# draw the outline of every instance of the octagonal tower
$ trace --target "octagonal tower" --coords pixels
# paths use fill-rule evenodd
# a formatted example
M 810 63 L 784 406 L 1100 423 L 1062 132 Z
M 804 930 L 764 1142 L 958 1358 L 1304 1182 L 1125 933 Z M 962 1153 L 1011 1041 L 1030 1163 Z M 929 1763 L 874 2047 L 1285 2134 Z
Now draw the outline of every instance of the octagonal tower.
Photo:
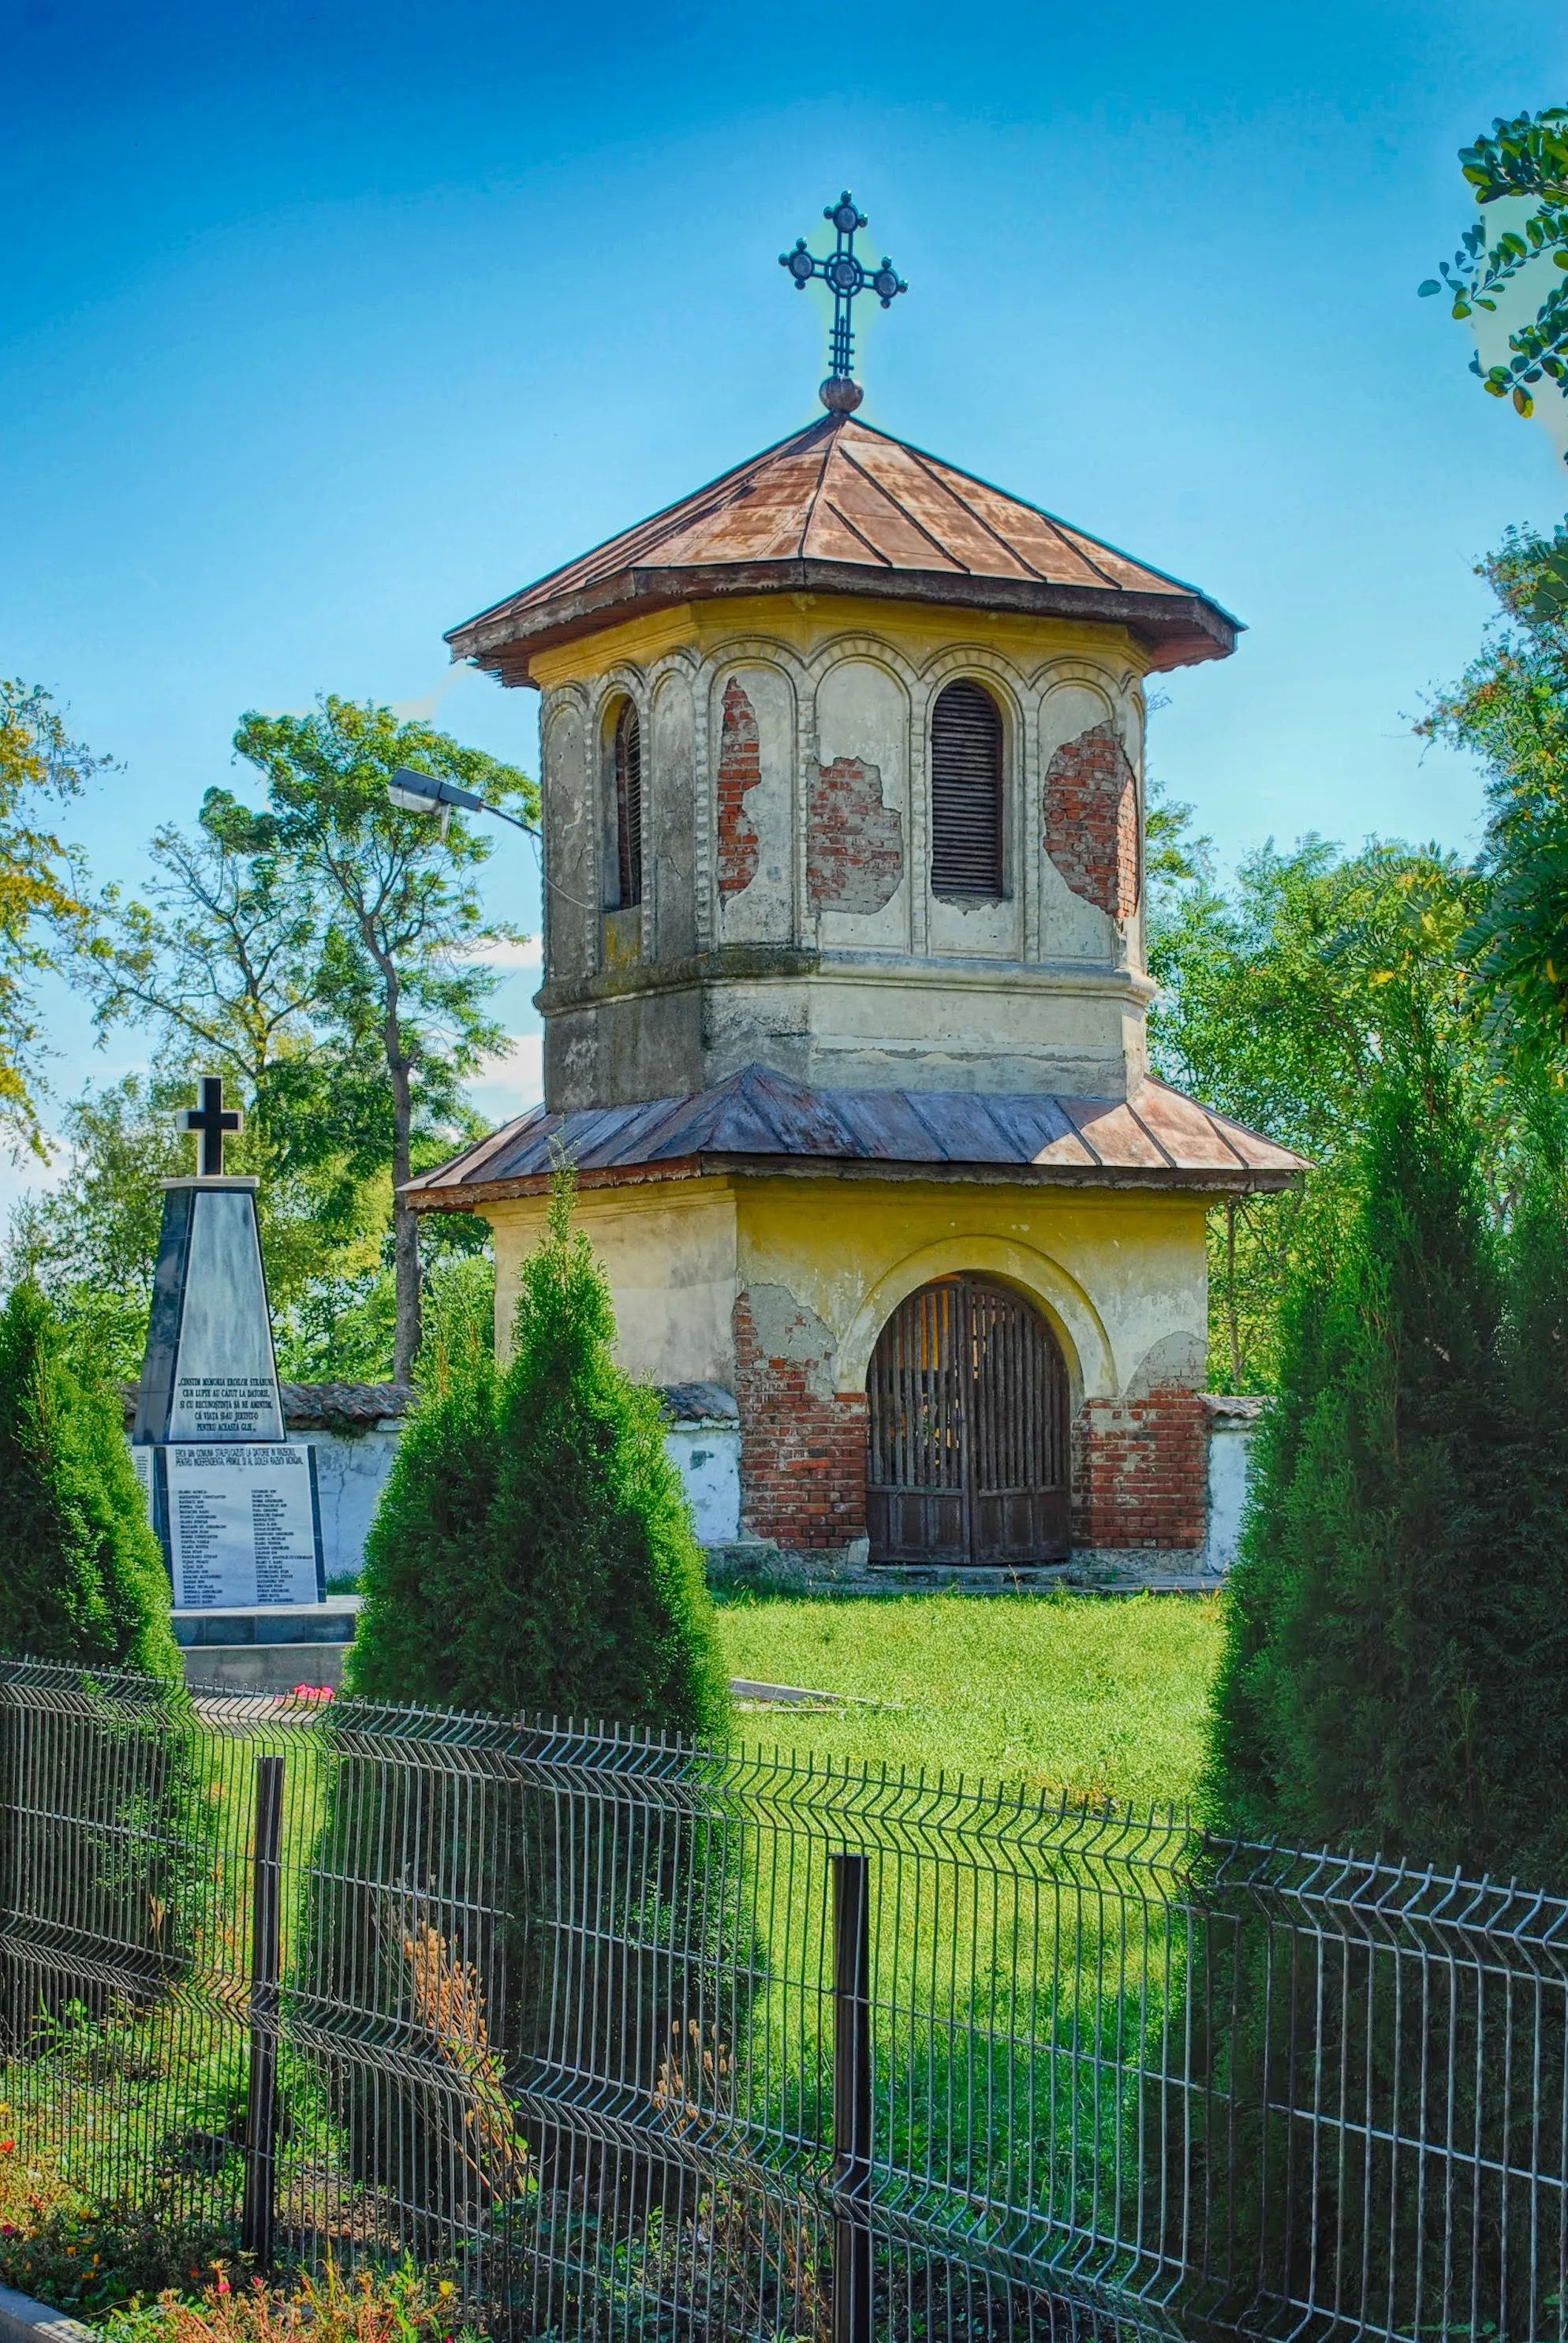
M 1205 1213 L 1216 1196 L 1291 1183 L 1300 1161 L 1149 1078 L 1145 1041 L 1143 686 L 1148 673 L 1229 654 L 1237 624 L 1206 596 L 859 420 L 840 405 L 809 428 L 453 631 L 453 654 L 543 695 L 545 1104 L 406 1190 L 416 1208 L 480 1211 L 496 1227 L 498 1334 L 509 1332 L 518 1259 L 538 1232 L 555 1148 L 576 1161 L 582 1221 L 609 1270 L 628 1368 L 703 1409 L 705 1458 L 734 1430 L 739 1473 L 732 1521 L 709 1523 L 716 1547 L 828 1576 L 872 1569 L 1048 1569 L 1109 1554 L 1190 1566 L 1204 1540 Z
M 848 416 L 834 415 L 452 633 L 454 653 L 541 691 L 546 850 L 545 948 L 546 1104 L 560 1111 L 699 1091 L 753 1062 L 808 1084 L 1129 1096 L 1146 1074 L 1141 887 L 1143 679 L 1150 670 L 1227 654 L 1236 624 L 1203 596 Z

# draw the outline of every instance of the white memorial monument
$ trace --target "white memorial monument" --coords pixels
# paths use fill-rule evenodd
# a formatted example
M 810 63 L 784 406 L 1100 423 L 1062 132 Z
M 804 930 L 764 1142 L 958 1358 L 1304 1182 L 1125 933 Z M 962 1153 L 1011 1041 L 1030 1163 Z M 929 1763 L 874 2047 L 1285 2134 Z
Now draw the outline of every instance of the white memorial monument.
M 150 1321 L 133 1438 L 134 1453 L 172 1579 L 176 1611 L 320 1603 L 324 1596 L 323 1554 L 314 1449 L 286 1441 L 256 1210 L 256 1180 L 224 1172 L 224 1135 L 241 1127 L 241 1116 L 223 1105 L 221 1079 L 207 1077 L 201 1083 L 202 1105 L 181 1114 L 181 1126 L 197 1136 L 200 1168 L 196 1177 L 166 1182 Z

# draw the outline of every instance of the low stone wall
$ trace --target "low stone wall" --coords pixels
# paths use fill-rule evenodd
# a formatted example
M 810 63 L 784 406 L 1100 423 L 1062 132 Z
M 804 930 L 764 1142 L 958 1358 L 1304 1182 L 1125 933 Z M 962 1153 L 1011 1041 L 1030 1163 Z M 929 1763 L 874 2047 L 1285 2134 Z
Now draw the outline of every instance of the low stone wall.
M 286 1439 L 316 1449 L 326 1576 L 329 1583 L 357 1577 L 368 1533 L 387 1483 L 413 1393 L 405 1385 L 335 1383 L 312 1384 L 280 1383 Z M 720 1546 L 739 1537 L 739 1424 L 734 1395 L 716 1385 L 675 1385 L 664 1393 L 669 1423 L 665 1446 L 681 1474 L 700 1543 Z M 127 1437 L 135 1419 L 136 1386 L 122 1390 Z
M 950 1585 L 979 1594 L 1063 1584 L 1083 1587 L 1200 1590 L 1217 1584 L 1234 1559 L 1250 1476 L 1251 1443 L 1266 1401 L 1206 1393 L 1173 1412 L 1163 1393 L 1129 1403 L 1100 1430 L 1097 1483 L 1075 1509 L 1075 1544 L 1069 1562 L 1019 1570 L 870 1564 L 863 1534 L 803 1548 L 741 1532 L 742 1434 L 735 1396 L 715 1384 L 692 1384 L 666 1389 L 667 1450 L 679 1471 L 714 1584 L 773 1584 L 829 1592 L 890 1593 Z M 288 1439 L 316 1445 L 327 1576 L 339 1581 L 356 1576 L 412 1395 L 405 1386 L 337 1384 L 281 1386 Z M 1146 1472 L 1134 1474 L 1144 1493 L 1135 1507 L 1123 1503 L 1144 1444 L 1159 1447 L 1166 1488 L 1151 1492 Z M 1172 1527 L 1192 1543 L 1171 1542 Z

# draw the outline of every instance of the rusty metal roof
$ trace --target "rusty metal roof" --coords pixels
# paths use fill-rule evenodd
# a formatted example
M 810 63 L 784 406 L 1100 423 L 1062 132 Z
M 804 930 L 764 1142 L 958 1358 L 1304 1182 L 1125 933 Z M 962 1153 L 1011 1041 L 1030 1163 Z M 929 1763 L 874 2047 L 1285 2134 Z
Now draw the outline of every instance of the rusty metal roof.
M 1225 656 L 1232 649 L 1240 624 L 1197 589 L 850 416 L 830 415 L 454 629 L 446 637 L 454 653 L 514 683 L 527 680 L 532 654 L 648 610 L 721 595 L 803 589 L 900 598 L 1125 624 L 1146 642 L 1161 669 Z
M 410 1181 L 401 1192 L 415 1210 L 464 1210 L 546 1188 L 558 1147 L 573 1161 L 583 1188 L 719 1172 L 821 1172 L 843 1175 L 1004 1180 L 1046 1184 L 1129 1185 L 1231 1192 L 1277 1189 L 1292 1184 L 1307 1166 L 1302 1159 L 1156 1081 L 1147 1081 L 1130 1101 L 1038 1095 L 809 1088 L 755 1064 L 697 1094 L 558 1115 L 538 1106 L 443 1166 Z

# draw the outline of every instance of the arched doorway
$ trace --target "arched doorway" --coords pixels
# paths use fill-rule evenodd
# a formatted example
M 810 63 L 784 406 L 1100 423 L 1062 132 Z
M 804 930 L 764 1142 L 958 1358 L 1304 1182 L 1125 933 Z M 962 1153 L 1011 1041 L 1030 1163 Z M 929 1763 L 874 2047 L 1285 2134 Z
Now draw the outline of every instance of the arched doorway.
M 940 1278 L 905 1299 L 880 1332 L 869 1370 L 868 1523 L 872 1561 L 1000 1564 L 1060 1561 L 1070 1552 L 1069 1385 L 1065 1362 L 1053 1332 L 1041 1314 L 1012 1290 L 975 1276 Z

